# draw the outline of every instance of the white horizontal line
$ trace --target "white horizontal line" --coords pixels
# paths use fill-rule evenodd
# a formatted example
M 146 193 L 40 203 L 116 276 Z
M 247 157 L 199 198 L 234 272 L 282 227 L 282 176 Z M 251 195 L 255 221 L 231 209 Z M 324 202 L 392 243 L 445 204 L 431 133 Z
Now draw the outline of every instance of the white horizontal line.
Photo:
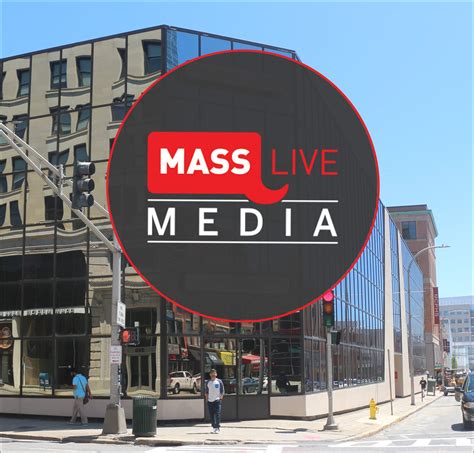
M 215 240 L 217 241 L 201 240 L 192 241 L 180 240 L 148 240 L 147 243 L 159 243 L 182 244 L 242 244 L 285 244 L 308 245 L 336 245 L 339 243 L 335 241 L 223 241 Z
M 242 203 L 247 203 L 250 201 L 246 199 L 148 199 L 147 202 L 206 202 L 221 203 L 225 202 Z M 293 200 L 288 199 L 280 201 L 283 203 L 338 203 L 340 200 Z

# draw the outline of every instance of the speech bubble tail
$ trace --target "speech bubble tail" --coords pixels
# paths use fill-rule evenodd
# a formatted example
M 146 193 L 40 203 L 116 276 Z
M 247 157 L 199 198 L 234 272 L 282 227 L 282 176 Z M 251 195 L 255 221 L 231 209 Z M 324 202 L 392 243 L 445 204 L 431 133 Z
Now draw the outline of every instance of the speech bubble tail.
M 255 203 L 260 204 L 272 204 L 276 203 L 280 201 L 284 198 L 288 191 L 288 183 L 279 189 L 274 190 L 266 187 L 262 185 L 256 190 L 252 193 L 246 194 L 249 200 Z

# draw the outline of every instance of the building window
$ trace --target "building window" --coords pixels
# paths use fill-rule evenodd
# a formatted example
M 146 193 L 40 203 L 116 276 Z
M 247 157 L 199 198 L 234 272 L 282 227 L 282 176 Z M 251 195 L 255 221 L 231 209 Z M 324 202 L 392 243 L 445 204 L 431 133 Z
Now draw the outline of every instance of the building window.
M 25 135 L 28 120 L 27 119 L 27 115 L 17 115 L 12 118 L 12 121 L 14 125 L 14 133 L 19 137 L 23 139 Z
M 66 73 L 67 69 L 67 62 L 64 58 L 63 60 L 52 62 L 50 63 L 51 75 L 51 89 L 67 88 L 67 77 Z
M 125 48 L 117 48 L 121 61 L 121 70 L 119 78 L 120 79 L 124 77 L 125 77 L 126 71 L 126 52 Z
M 87 129 L 90 119 L 90 113 L 91 115 L 90 107 L 89 105 L 85 105 L 83 106 L 79 106 L 78 115 L 78 119 L 77 124 L 76 131 L 79 131 Z
M 74 162 L 84 162 L 88 161 L 88 157 L 86 144 L 84 143 L 82 144 L 76 145 L 74 148 Z
M 45 204 L 45 220 L 47 221 L 62 220 L 63 216 L 63 201 L 59 197 L 53 196 L 46 196 L 44 200 Z M 63 227 L 62 224 L 57 226 L 64 229 L 64 225 Z
M 28 69 L 23 69 L 17 71 L 19 85 L 18 89 L 18 93 L 17 95 L 18 97 L 27 95 L 29 94 L 30 76 L 30 70 Z
M 26 162 L 20 157 L 12 157 L 13 176 L 13 180 L 12 189 L 13 190 L 17 189 L 21 187 L 25 179 Z
M 70 113 L 68 112 L 67 107 L 62 109 L 58 115 L 58 109 L 55 109 L 51 112 L 53 113 L 52 120 L 53 121 L 52 128 L 52 136 L 58 132 L 58 121 L 59 123 L 59 135 L 68 135 L 71 131 L 71 120 Z
M 4 226 L 3 225 L 5 221 L 6 215 L 6 204 L 1 204 L 0 207 L 0 226 Z
M 153 73 L 161 70 L 161 41 L 143 41 L 144 54 L 145 64 L 145 75 Z
M 22 220 L 20 215 L 18 201 L 14 201 L 10 202 L 10 218 L 11 226 L 14 227 L 18 227 L 22 226 Z
M 91 84 L 91 57 L 87 56 L 85 57 L 76 57 L 76 62 L 78 75 L 79 87 L 89 87 Z
M 126 95 L 126 102 L 124 102 L 124 97 L 114 99 L 114 103 L 111 105 L 112 117 L 112 122 L 122 121 L 126 113 L 131 106 L 133 102 L 133 95 Z
M 65 150 L 65 151 L 58 152 L 54 151 L 48 153 L 48 159 L 51 164 L 55 166 L 64 165 L 66 165 L 68 160 L 69 154 L 69 150 Z
M 4 160 L 0 160 L 0 193 L 5 193 L 8 191 L 7 180 L 6 176 L 2 174 L 6 166 L 6 159 L 2 159 Z
M 406 222 L 402 222 L 402 237 L 407 240 L 411 240 L 416 239 L 416 221 L 408 221 Z

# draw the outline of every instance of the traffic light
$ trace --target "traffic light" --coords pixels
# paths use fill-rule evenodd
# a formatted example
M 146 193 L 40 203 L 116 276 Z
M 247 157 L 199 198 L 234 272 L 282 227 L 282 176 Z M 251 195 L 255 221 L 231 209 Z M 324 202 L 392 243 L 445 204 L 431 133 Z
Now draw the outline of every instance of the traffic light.
M 339 345 L 341 340 L 341 332 L 339 331 L 331 331 L 331 339 L 332 344 L 337 345 Z
M 334 293 L 332 290 L 327 292 L 323 296 L 323 322 L 324 326 L 330 328 L 334 326 Z
M 94 197 L 90 192 L 94 189 L 95 185 L 94 181 L 90 178 L 95 172 L 95 164 L 92 162 L 83 162 L 77 161 L 74 165 L 72 200 L 72 207 L 75 209 L 80 209 L 84 207 L 91 207 L 94 203 Z
M 120 341 L 122 345 L 131 346 L 135 346 L 139 345 L 140 342 L 139 327 L 134 327 L 130 328 L 125 328 L 120 331 Z

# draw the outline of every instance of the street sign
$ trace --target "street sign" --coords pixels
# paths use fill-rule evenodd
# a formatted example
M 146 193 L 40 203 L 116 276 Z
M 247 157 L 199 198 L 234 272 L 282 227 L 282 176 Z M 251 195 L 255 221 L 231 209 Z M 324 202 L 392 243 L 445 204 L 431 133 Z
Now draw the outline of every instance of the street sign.
M 118 302 L 117 313 L 117 324 L 122 327 L 125 327 L 126 321 L 126 307 L 125 303 L 121 302 Z
M 110 364 L 112 364 L 121 365 L 122 361 L 122 346 L 120 345 L 113 345 L 111 346 L 110 347 L 110 352 L 109 356 L 110 360 Z

